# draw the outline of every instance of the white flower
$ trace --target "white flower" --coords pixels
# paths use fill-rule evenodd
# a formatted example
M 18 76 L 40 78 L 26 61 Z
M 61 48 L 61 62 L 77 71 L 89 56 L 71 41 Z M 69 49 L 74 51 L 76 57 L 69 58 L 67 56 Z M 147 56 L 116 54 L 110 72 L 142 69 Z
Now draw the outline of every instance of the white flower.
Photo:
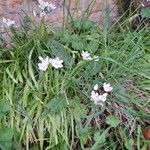
M 50 3 L 49 5 L 48 3 L 47 10 L 49 12 L 56 9 L 56 6 L 54 4 Z
M 3 24 L 8 27 L 15 25 L 15 21 L 13 20 L 7 19 L 3 17 Z
M 99 95 L 99 97 L 100 101 L 105 102 L 107 99 L 107 95 L 109 94 L 105 93 L 103 95 Z
M 81 55 L 84 61 L 85 60 L 90 60 L 99 61 L 99 56 L 94 56 L 93 58 L 91 57 L 89 52 L 87 51 L 82 51 Z
M 39 70 L 45 71 L 48 67 L 49 63 L 49 57 L 46 57 L 44 60 L 40 55 L 39 58 L 41 62 L 42 63 L 38 63 Z
M 95 105 L 102 105 L 102 107 L 104 103 L 107 99 L 107 95 L 109 94 L 105 93 L 102 95 L 101 95 L 98 93 L 94 91 L 93 92 L 92 90 L 91 94 L 90 98 L 91 96 L 91 101 L 93 101 Z M 97 89 L 97 84 L 96 87 Z
M 99 102 L 99 94 L 97 92 L 93 91 L 91 93 L 91 101 L 97 102 L 98 100 Z
M 41 10 L 44 11 L 45 10 L 45 6 L 43 5 L 38 5 Z
M 47 7 L 49 3 L 47 2 L 41 1 L 43 0 L 38 0 L 39 5 L 40 9 L 44 11 L 45 8 L 46 10 L 46 6 Z
M 97 92 L 93 91 L 91 93 L 91 101 L 95 102 L 93 103 L 97 105 L 98 104 L 102 105 L 107 99 L 107 95 L 109 94 L 105 93 L 103 95 L 99 95 Z
M 94 55 L 93 60 L 97 62 L 98 60 L 99 62 L 99 56 L 95 56 Z
M 40 18 L 42 18 L 46 16 L 46 14 L 43 10 L 41 13 L 40 11 Z
M 40 9 L 44 11 L 45 9 L 49 12 L 56 9 L 56 6 L 54 4 L 42 1 L 43 0 L 38 0 L 39 6 Z
M 89 55 L 91 54 L 86 51 L 82 51 L 81 57 L 82 55 L 83 60 L 92 60 L 91 56 Z
M 114 88 L 110 86 L 110 83 L 107 84 L 106 81 L 103 85 L 104 91 L 107 92 L 111 92 L 113 89 Z
M 62 68 L 63 67 L 62 62 L 63 64 L 63 60 L 60 60 L 59 57 L 57 57 L 53 59 L 49 59 L 49 62 L 54 68 L 59 69 L 57 68 Z
M 96 91 L 98 90 L 98 84 L 96 84 L 93 89 Z

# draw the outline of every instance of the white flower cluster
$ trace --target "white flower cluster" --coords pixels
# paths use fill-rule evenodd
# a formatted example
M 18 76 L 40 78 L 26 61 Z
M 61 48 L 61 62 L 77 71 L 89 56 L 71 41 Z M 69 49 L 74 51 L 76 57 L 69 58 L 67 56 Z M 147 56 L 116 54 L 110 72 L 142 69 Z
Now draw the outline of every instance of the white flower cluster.
M 62 62 L 63 64 L 63 60 L 60 60 L 59 57 L 54 58 L 54 59 L 47 57 L 44 59 L 40 56 L 39 59 L 41 62 L 42 63 L 38 63 L 39 70 L 46 71 L 48 67 L 49 64 L 51 64 L 54 68 L 59 69 L 57 68 L 62 68 L 63 67 Z M 83 51 L 81 55 L 82 55 L 84 61 L 85 60 L 90 60 L 99 61 L 99 57 L 98 56 L 94 56 L 93 59 L 87 51 Z
M 63 60 L 60 60 L 59 57 L 53 58 L 54 59 L 47 57 L 44 59 L 40 56 L 39 59 L 41 62 L 42 63 L 38 63 L 39 70 L 44 71 L 46 71 L 48 67 L 49 64 L 53 66 L 54 68 L 59 69 L 57 68 L 62 68 L 63 66 L 62 62 L 63 64 Z
M 103 84 L 103 88 L 105 92 L 105 93 L 101 95 L 98 93 L 98 90 L 99 88 L 97 83 L 93 88 L 92 92 L 91 93 L 91 101 L 95 102 L 94 103 L 94 104 L 103 106 L 103 104 L 107 99 L 107 97 L 108 93 L 112 91 L 113 90 L 113 86 L 112 88 L 108 82 L 108 84 L 106 83 Z
M 40 17 L 43 18 L 46 14 L 46 12 L 49 12 L 56 9 L 56 6 L 54 4 L 42 1 L 43 0 L 38 0 L 39 5 L 38 5 L 41 10 L 40 13 Z
M 4 26 L 6 27 L 10 27 L 15 25 L 15 21 L 13 20 L 7 19 L 3 17 L 3 20 L 2 21 Z
M 97 56 L 92 57 L 94 58 L 91 57 L 89 52 L 87 51 L 82 51 L 81 55 L 84 61 L 85 60 L 90 60 L 99 61 L 99 57 Z

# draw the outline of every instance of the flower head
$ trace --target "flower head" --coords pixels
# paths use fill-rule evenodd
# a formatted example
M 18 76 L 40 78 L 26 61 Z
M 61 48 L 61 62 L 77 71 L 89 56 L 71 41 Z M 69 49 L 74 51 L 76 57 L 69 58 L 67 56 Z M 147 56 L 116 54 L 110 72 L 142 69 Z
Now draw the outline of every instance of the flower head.
M 99 94 L 97 92 L 93 91 L 91 93 L 91 100 L 95 102 L 99 101 Z
M 92 60 L 91 56 L 89 55 L 91 54 L 86 51 L 82 51 L 81 57 L 82 55 L 83 60 Z
M 13 20 L 7 19 L 3 17 L 3 24 L 8 27 L 15 25 L 15 21 Z
M 107 92 L 111 92 L 113 89 L 114 88 L 110 86 L 110 83 L 107 84 L 106 81 L 103 85 L 104 91 Z
M 39 6 L 40 9 L 44 11 L 48 5 L 50 3 L 46 2 L 42 1 L 43 0 L 38 0 Z
M 44 18 L 46 15 L 45 11 L 41 11 L 40 14 L 40 18 Z
M 42 63 L 38 63 L 39 70 L 45 71 L 48 67 L 49 63 L 49 58 L 47 56 L 44 60 L 40 55 L 39 59 L 41 62 Z
M 57 68 L 62 68 L 63 67 L 62 62 L 63 64 L 63 60 L 60 60 L 59 57 L 55 57 L 57 58 L 51 59 L 50 57 L 49 62 L 54 68 L 59 69 Z
M 109 94 L 105 93 L 103 95 L 99 95 L 97 92 L 93 91 L 91 93 L 91 100 L 92 102 L 93 100 L 94 104 L 99 105 L 103 105 L 103 104 L 107 99 L 107 95 Z
M 107 100 L 107 95 L 109 94 L 105 93 L 102 95 L 100 95 L 100 99 L 103 103 L 104 102 Z
M 47 10 L 49 12 L 56 9 L 56 6 L 54 4 L 42 1 L 43 0 L 38 0 L 39 6 L 39 8 L 43 11 Z
M 97 84 L 92 88 L 96 91 L 98 90 L 98 84 Z
M 47 10 L 49 12 L 56 9 L 56 6 L 54 4 L 50 3 L 49 5 L 48 3 Z

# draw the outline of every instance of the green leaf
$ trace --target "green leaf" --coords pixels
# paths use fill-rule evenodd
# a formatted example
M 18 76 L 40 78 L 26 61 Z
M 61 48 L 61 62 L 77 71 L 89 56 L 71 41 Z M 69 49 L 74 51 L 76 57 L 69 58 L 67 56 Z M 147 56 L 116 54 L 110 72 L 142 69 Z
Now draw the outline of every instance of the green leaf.
M 53 54 L 57 57 L 58 57 L 64 61 L 65 65 L 65 66 L 70 68 L 74 62 L 74 60 L 69 53 L 70 52 L 67 52 L 65 48 L 64 49 L 63 45 L 61 45 L 58 41 L 52 40 L 53 41 L 49 41 L 48 45 L 51 50 L 52 50 L 52 54 Z
M 78 131 L 79 133 L 79 137 L 82 142 L 82 144 L 86 144 L 89 136 L 90 136 L 89 133 L 89 129 L 91 129 L 87 127 L 85 128 L 81 128 L 81 126 L 78 130 L 80 131 Z
M 11 128 L 0 128 L 0 141 L 7 141 L 12 140 L 13 136 L 13 132 Z
M 86 74 L 84 75 L 87 75 L 89 77 L 95 75 L 101 71 L 101 66 L 100 61 L 92 61 L 88 63 L 86 67 Z
M 59 37 L 61 41 L 65 43 L 69 43 L 70 41 L 70 35 L 71 37 L 69 30 L 65 29 L 63 29 L 61 30 L 56 32 L 55 35 L 58 39 Z
M 75 34 L 76 35 L 72 35 L 71 38 L 72 48 L 74 48 L 76 50 L 80 50 L 81 51 L 85 49 L 86 44 L 86 40 L 81 38 L 79 35 Z
M 6 149 L 7 150 L 11 148 L 12 143 L 13 133 L 12 129 L 8 128 L 0 128 L 0 148 L 2 148 L 4 150 Z
M 83 31 L 85 29 L 86 30 L 90 29 L 92 26 L 92 22 L 90 20 L 86 19 L 85 18 L 82 22 Z
M 129 150 L 132 150 L 133 148 L 134 140 L 132 139 L 126 139 L 125 143 L 125 147 Z
M 86 110 L 86 106 L 82 104 L 81 105 L 80 98 L 76 96 L 77 97 L 73 97 L 69 104 L 69 105 L 72 109 L 71 112 L 73 113 L 74 117 L 76 120 L 80 120 L 81 118 L 86 117 L 87 111 Z
M 35 146 L 30 149 L 31 150 L 39 150 L 38 146 Z
M 117 127 L 118 126 L 120 122 L 118 118 L 116 116 L 112 115 L 108 116 L 106 119 L 106 123 L 112 127 Z
M 82 24 L 81 20 L 77 19 L 75 19 L 71 21 L 70 24 L 73 28 L 77 30 L 81 30 L 82 28 Z
M 94 135 L 95 144 L 92 146 L 91 150 L 95 150 L 100 148 L 98 146 L 105 142 L 106 140 L 107 135 L 110 128 L 107 128 L 107 129 L 102 132 L 103 133 L 99 132 L 96 132 Z
M 80 73 L 78 72 L 81 72 L 84 68 L 86 64 L 86 62 L 85 61 L 81 61 L 75 66 L 77 67 L 73 67 L 75 68 L 69 73 L 69 75 L 68 79 L 70 79 L 74 77 Z
M 150 18 L 150 8 L 145 8 L 141 9 L 141 12 L 140 13 L 143 18 Z
M 141 88 L 145 90 L 146 90 L 150 91 L 150 85 L 141 85 L 143 86 L 138 86 Z
M 68 103 L 67 105 L 67 99 L 64 92 L 60 92 L 59 94 L 55 96 L 51 101 L 50 99 L 50 103 L 49 101 L 47 105 L 46 106 L 47 108 L 48 109 L 43 112 L 43 116 L 44 116 L 48 114 L 53 114 L 60 113 L 63 109 L 67 107 Z
M 91 52 L 92 53 L 96 52 L 99 46 L 99 45 L 98 41 L 94 40 L 92 41 L 90 41 L 87 46 L 87 51 Z
M 9 111 L 10 111 L 10 107 L 11 109 L 10 104 L 8 101 L 1 100 L 0 103 L 0 112 L 5 113 Z

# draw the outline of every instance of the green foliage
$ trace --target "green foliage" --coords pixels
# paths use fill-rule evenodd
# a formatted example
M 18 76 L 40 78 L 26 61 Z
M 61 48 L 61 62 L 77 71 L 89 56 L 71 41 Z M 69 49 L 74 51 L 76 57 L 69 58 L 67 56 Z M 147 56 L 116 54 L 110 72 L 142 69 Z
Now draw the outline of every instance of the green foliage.
M 58 93 L 58 95 L 56 95 L 51 101 L 50 99 L 50 103 L 49 101 L 46 106 L 47 108 L 48 109 L 43 112 L 43 116 L 47 116 L 45 115 L 48 114 L 52 115 L 56 113 L 61 113 L 59 112 L 63 111 L 63 109 L 67 107 L 67 100 L 64 93 Z
M 133 149 L 133 145 L 134 143 L 133 139 L 128 140 L 128 138 L 126 142 L 125 141 L 125 146 L 128 150 L 132 150 Z
M 140 16 L 141 14 L 142 18 L 150 18 L 150 8 L 144 8 L 142 10 L 141 8 Z
M 106 123 L 112 127 L 117 127 L 118 126 L 120 122 L 118 118 L 116 116 L 112 115 L 108 116 L 106 119 Z
M 12 129 L 4 127 L 1 127 L 0 130 L 0 148 L 3 150 L 7 150 L 11 149 L 13 136 L 13 132 Z
M 7 101 L 1 100 L 0 103 L 0 118 L 4 117 L 10 110 L 10 103 Z
M 137 150 L 146 145 L 141 132 L 140 127 L 145 126 L 149 123 L 149 112 L 147 111 L 149 107 L 150 68 L 149 45 L 149 28 L 143 28 L 132 32 L 129 28 L 119 24 L 119 26 L 112 26 L 109 30 L 106 26 L 102 31 L 97 26 L 87 19 L 73 19 L 62 29 L 54 31 L 48 28 L 43 24 L 39 26 L 27 20 L 30 18 L 25 18 L 24 22 L 28 23 L 19 30 L 11 29 L 13 47 L 9 48 L 4 48 L 0 47 L 0 120 L 1 124 L 0 135 L 0 143 L 1 149 L 8 149 L 18 144 L 15 149 L 50 149 L 54 150 L 65 149 L 89 149 L 93 150 L 106 149 L 130 149 L 133 145 Z M 113 91 L 109 95 L 103 107 L 99 105 L 95 105 L 91 100 L 90 94 L 95 84 L 99 84 L 99 95 L 104 93 L 102 86 L 104 82 L 109 82 L 113 87 Z M 46 71 L 42 71 L 38 69 L 39 56 L 45 57 L 48 56 L 52 58 L 57 57 L 63 60 L 63 68 L 56 69 L 50 65 Z M 83 60 L 81 55 L 82 51 L 88 51 L 92 58 L 97 55 L 100 61 L 88 60 Z M 32 26 L 34 33 L 27 33 L 28 28 Z
M 90 30 L 88 29 L 92 28 L 93 25 L 91 21 L 86 18 L 81 18 L 83 19 L 75 19 L 71 20 L 70 24 L 73 29 L 79 31 Z
M 94 138 L 95 142 L 91 149 L 91 150 L 95 150 L 101 148 L 102 146 L 102 142 L 103 144 L 106 140 L 107 135 L 109 130 L 109 128 L 108 128 L 105 130 L 101 133 L 102 132 L 97 132 L 94 134 Z
M 62 31 L 56 32 L 56 37 L 60 39 L 61 41 L 62 42 L 67 45 L 70 45 L 73 49 L 82 52 L 80 51 L 86 50 L 92 53 L 95 53 L 99 46 L 99 39 L 100 35 L 99 34 L 98 35 L 99 31 L 98 27 L 93 24 L 92 22 L 87 19 L 74 19 L 69 23 L 70 29 L 71 30 L 67 29 L 63 29 Z
M 76 34 L 75 34 L 71 36 L 71 40 L 72 48 L 76 50 L 81 50 L 79 51 L 84 50 L 86 43 L 85 39 L 80 36 Z
M 52 52 L 52 55 L 59 57 L 59 58 L 64 60 L 65 66 L 70 68 L 73 64 L 74 62 L 74 60 L 69 53 L 70 52 L 66 52 L 68 51 L 63 47 L 63 45 L 57 41 L 53 40 L 50 40 L 48 43 L 48 45 Z

